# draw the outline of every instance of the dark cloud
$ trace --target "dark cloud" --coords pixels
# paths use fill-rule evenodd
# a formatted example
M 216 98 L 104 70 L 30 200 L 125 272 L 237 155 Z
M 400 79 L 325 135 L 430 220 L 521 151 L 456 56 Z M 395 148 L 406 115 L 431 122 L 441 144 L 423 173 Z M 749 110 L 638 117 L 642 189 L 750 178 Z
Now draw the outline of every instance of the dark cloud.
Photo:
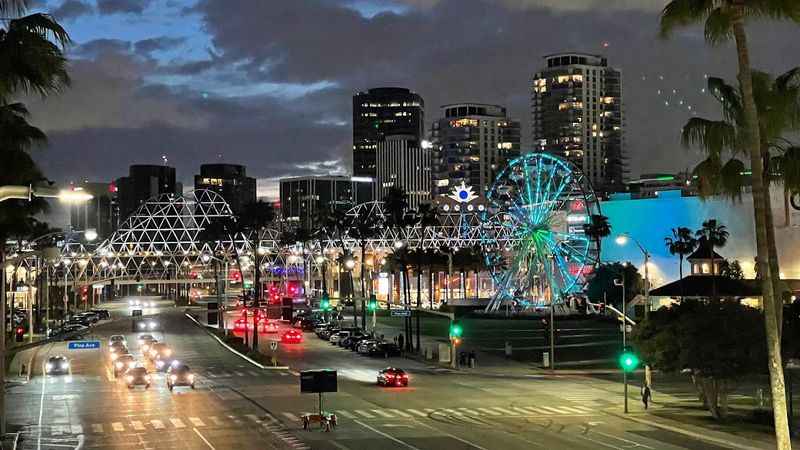
M 183 38 L 178 38 L 163 36 L 146 39 L 138 41 L 134 45 L 134 49 L 136 53 L 149 55 L 152 52 L 172 49 L 184 43 L 187 39 Z
M 58 19 L 64 20 L 73 19 L 77 17 L 93 13 L 94 9 L 92 5 L 79 0 L 65 0 L 62 4 L 52 11 L 52 15 Z
M 152 0 L 97 0 L 98 11 L 102 14 L 114 14 L 118 13 L 129 14 L 141 14 L 150 4 Z
M 117 39 L 95 39 L 81 44 L 74 49 L 73 50 L 73 55 L 83 58 L 89 58 L 93 59 L 105 54 L 112 53 L 128 53 L 132 47 L 129 41 Z

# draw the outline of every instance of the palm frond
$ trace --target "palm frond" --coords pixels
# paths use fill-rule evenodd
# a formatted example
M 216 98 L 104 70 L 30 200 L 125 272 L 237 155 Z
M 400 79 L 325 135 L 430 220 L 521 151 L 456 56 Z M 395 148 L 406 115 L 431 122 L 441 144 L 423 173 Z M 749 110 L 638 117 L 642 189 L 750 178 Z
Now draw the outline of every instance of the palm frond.
M 23 31 L 37 34 L 46 39 L 51 39 L 58 43 L 62 48 L 71 43 L 71 39 L 66 31 L 50 14 L 37 13 L 14 19 L 10 21 L 8 29 L 9 34 L 15 31 Z
M 709 77 L 707 84 L 708 92 L 723 106 L 723 115 L 727 121 L 739 124 L 743 119 L 743 111 L 740 92 L 738 88 L 727 83 L 724 79 L 716 77 Z
M 720 192 L 721 174 L 722 165 L 719 158 L 710 157 L 699 163 L 693 170 L 693 175 L 697 177 L 698 187 L 698 193 L 702 199 L 715 195 Z
M 11 151 L 24 151 L 28 150 L 35 145 L 40 145 L 46 143 L 47 138 L 43 131 L 27 122 L 28 111 L 24 104 L 20 103 L 12 103 L 10 104 L 0 105 L 0 155 L 4 155 Z
M 707 42 L 712 45 L 717 45 L 729 41 L 733 34 L 732 23 L 733 25 L 733 14 L 729 8 L 718 7 L 710 12 L 706 19 L 704 29 L 704 35 Z
M 694 117 L 689 119 L 682 129 L 682 145 L 687 148 L 694 146 L 699 147 L 710 156 L 720 158 L 723 153 L 727 151 L 737 154 L 737 141 L 735 128 L 727 122 L 723 121 L 714 121 L 704 118 Z
M 778 159 L 778 170 L 781 174 L 784 184 L 784 189 L 790 192 L 800 192 L 800 147 L 789 147 Z
M 663 9 L 660 16 L 660 37 L 667 38 L 674 29 L 698 23 L 704 20 L 705 18 L 715 6 L 715 0 L 672 0 Z
M 24 13 L 28 8 L 28 0 L 0 0 L 0 12 L 3 16 L 10 15 L 20 15 Z
M 748 0 L 744 2 L 744 12 L 746 17 L 761 18 L 776 20 L 788 20 L 800 23 L 800 3 L 795 0 Z
M 721 193 L 734 201 L 741 201 L 742 194 L 745 183 L 745 176 L 744 178 L 745 167 L 744 163 L 740 160 L 732 158 L 723 165 L 720 172 L 720 185 Z

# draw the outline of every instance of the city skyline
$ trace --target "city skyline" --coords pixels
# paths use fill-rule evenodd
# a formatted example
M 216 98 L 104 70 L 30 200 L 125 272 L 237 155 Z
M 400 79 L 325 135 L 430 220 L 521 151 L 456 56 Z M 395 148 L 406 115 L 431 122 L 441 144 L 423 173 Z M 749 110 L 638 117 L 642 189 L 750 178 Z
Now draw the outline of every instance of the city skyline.
M 68 54 L 72 61 L 73 88 L 43 103 L 29 98 L 34 122 L 50 135 L 50 148 L 35 153 L 46 173 L 59 183 L 80 177 L 101 182 L 104 169 L 121 175 L 131 163 L 160 163 L 162 154 L 175 166 L 183 184 L 188 186 L 198 161 L 242 163 L 258 179 L 262 195 L 276 191 L 278 177 L 350 172 L 351 95 L 378 86 L 404 86 L 426 98 L 426 130 L 442 104 L 457 102 L 483 102 L 508 106 L 510 117 L 528 118 L 530 81 L 545 54 L 564 51 L 601 53 L 622 70 L 626 93 L 627 134 L 632 173 L 682 171 L 700 158 L 697 152 L 679 150 L 678 129 L 693 112 L 714 116 L 711 102 L 702 92 L 707 74 L 733 78 L 734 62 L 731 51 L 704 47 L 701 28 L 689 29 L 670 42 L 656 38 L 658 5 L 639 6 L 630 2 L 614 2 L 597 11 L 595 2 L 530 2 L 518 0 L 490 4 L 482 1 L 456 2 L 446 0 L 435 2 L 372 1 L 289 4 L 270 9 L 247 2 L 229 6 L 247 13 L 228 16 L 212 2 L 134 2 L 125 7 L 126 2 L 52 1 L 36 3 L 60 18 L 76 42 Z M 757 67 L 776 72 L 786 68 L 778 55 L 797 51 L 789 26 L 778 24 L 752 36 Z M 313 44 L 299 43 L 284 29 L 261 30 L 255 23 L 273 22 L 276 13 L 297 19 L 283 25 L 304 30 Z M 375 42 L 356 53 L 343 51 L 356 38 Z M 522 119 L 523 151 L 531 148 L 529 123 Z M 395 24 L 413 30 L 401 39 L 389 32 Z M 686 62 L 680 72 L 669 69 L 677 55 Z M 468 23 L 477 23 L 465 37 L 456 31 Z M 68 157 L 78 151 L 86 158 Z M 326 35 L 339 37 L 327 43 Z M 252 42 L 272 42 L 266 47 Z

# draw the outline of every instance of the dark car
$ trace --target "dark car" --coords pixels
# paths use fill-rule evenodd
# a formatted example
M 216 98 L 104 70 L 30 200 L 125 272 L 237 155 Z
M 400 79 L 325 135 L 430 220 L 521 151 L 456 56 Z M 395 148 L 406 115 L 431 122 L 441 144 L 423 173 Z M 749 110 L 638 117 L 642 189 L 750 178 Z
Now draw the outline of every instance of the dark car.
M 387 386 L 408 386 L 409 378 L 407 373 L 401 369 L 392 367 L 388 367 L 378 372 L 377 381 L 378 385 Z
M 365 339 L 358 342 L 357 349 L 358 354 L 369 354 L 372 348 L 380 342 L 373 339 Z
M 70 324 L 68 323 L 61 327 L 50 330 L 49 336 L 53 337 L 57 337 L 61 338 L 68 339 L 72 336 L 78 336 L 83 334 L 89 330 L 87 326 L 74 323 Z
M 157 371 L 162 372 L 166 372 L 171 367 L 175 365 L 180 364 L 178 360 L 172 355 L 167 356 L 160 353 L 156 358 L 154 362 Z
M 119 355 L 112 363 L 113 367 L 113 372 L 115 378 L 124 373 L 130 369 L 136 367 L 137 362 L 133 355 L 127 353 Z
M 357 351 L 359 344 L 363 341 L 370 340 L 372 336 L 366 335 L 362 335 L 358 337 L 351 337 L 351 338 L 347 344 L 346 348 L 347 348 L 352 351 Z
M 369 356 L 380 356 L 385 357 L 396 356 L 400 356 L 401 354 L 400 348 L 396 344 L 387 342 L 380 342 L 371 347 L 369 351 Z
M 93 309 L 90 311 L 96 314 L 97 314 L 100 320 L 106 320 L 110 319 L 110 313 L 108 310 L 102 309 Z
M 77 325 L 90 326 L 94 323 L 91 317 L 82 315 L 75 315 L 68 320 L 67 325 Z
M 179 364 L 172 366 L 168 369 L 166 378 L 167 380 L 167 386 L 171 392 L 175 386 L 188 386 L 194 389 L 195 387 L 195 377 L 187 365 L 183 364 Z
M 80 313 L 76 315 L 88 320 L 92 323 L 96 323 L 100 320 L 100 316 L 96 313 L 91 311 L 86 312 Z
M 173 353 L 172 349 L 165 343 L 161 342 L 156 342 L 151 345 L 148 350 L 147 356 L 151 361 L 155 361 L 158 356 L 171 356 Z
M 303 318 L 296 319 L 292 327 L 300 329 L 303 331 L 314 331 L 317 325 L 323 322 L 319 319 L 307 317 L 301 317 Z
M 69 370 L 70 366 L 69 360 L 64 356 L 59 355 L 57 356 L 51 356 L 47 361 L 45 365 L 45 373 L 49 375 L 69 374 Z
M 144 367 L 133 367 L 135 368 L 128 369 L 125 373 L 125 381 L 128 388 L 131 389 L 135 386 L 144 385 L 145 389 L 149 388 L 151 382 L 151 378 L 146 368 Z
M 329 340 L 332 335 L 337 333 L 341 330 L 337 327 L 330 327 L 332 328 L 327 328 L 323 330 L 319 333 L 319 337 L 324 340 Z
M 353 342 L 361 339 L 365 337 L 365 335 L 361 333 L 354 333 L 356 334 L 351 334 L 348 336 L 340 340 L 337 344 L 341 347 L 346 348 L 350 348 Z

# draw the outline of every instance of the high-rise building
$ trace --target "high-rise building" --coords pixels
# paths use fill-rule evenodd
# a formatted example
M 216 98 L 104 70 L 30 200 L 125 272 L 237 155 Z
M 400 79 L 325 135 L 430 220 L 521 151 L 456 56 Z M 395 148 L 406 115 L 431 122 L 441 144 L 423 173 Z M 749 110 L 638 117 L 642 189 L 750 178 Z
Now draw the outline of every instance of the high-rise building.
M 221 195 L 230 206 L 234 214 L 240 214 L 246 204 L 256 202 L 256 179 L 246 175 L 246 169 L 244 165 L 228 164 L 203 164 L 200 168 L 200 174 L 194 176 L 194 183 L 195 189 L 206 189 L 214 191 Z
M 424 135 L 424 102 L 421 96 L 405 88 L 391 87 L 372 88 L 365 92 L 359 92 L 353 96 L 353 176 L 376 178 L 376 154 L 378 143 L 390 135 L 410 135 L 421 141 Z
M 375 181 L 375 198 L 379 200 L 384 198 L 389 189 L 393 187 L 403 189 L 408 196 L 409 209 L 417 209 L 419 204 L 430 201 L 431 191 L 431 150 L 429 145 L 424 145 L 416 136 L 406 135 L 389 135 L 377 145 L 376 161 L 377 175 Z
M 131 165 L 129 169 L 129 176 L 116 179 L 115 184 L 117 192 L 118 206 L 118 217 L 115 223 L 115 229 L 135 210 L 149 199 L 165 193 L 174 194 L 181 194 L 182 185 L 176 182 L 176 173 L 175 168 L 161 165 Z
M 91 182 L 85 181 L 73 184 L 73 189 L 80 189 L 92 195 L 92 199 L 84 202 L 71 203 L 69 207 L 71 229 L 77 231 L 96 230 L 98 242 L 110 236 L 114 229 L 114 223 L 116 204 L 116 189 L 113 183 Z
M 301 177 L 284 178 L 280 180 L 280 209 L 283 220 L 290 222 L 297 222 L 302 226 L 313 230 L 319 226 L 319 217 L 327 211 L 338 210 L 348 210 L 357 204 L 372 200 L 372 179 L 361 177 L 331 176 L 305 176 Z M 367 192 L 367 198 L 359 198 L 359 192 Z
M 569 160 L 582 170 L 592 183 L 597 192 L 606 193 L 624 190 L 624 184 L 629 175 L 624 138 L 624 122 L 621 71 L 608 66 L 606 57 L 581 53 L 560 53 L 545 56 L 546 67 L 535 74 L 532 81 L 532 138 L 535 151 L 551 153 Z
M 509 119 L 505 108 L 501 106 L 472 103 L 461 103 L 442 106 L 442 118 L 433 123 L 431 134 L 432 147 L 434 151 L 433 162 L 433 196 L 447 195 L 454 187 L 463 183 L 473 188 L 476 193 L 483 196 L 493 182 L 497 173 L 503 169 L 510 160 L 520 155 L 520 121 Z

